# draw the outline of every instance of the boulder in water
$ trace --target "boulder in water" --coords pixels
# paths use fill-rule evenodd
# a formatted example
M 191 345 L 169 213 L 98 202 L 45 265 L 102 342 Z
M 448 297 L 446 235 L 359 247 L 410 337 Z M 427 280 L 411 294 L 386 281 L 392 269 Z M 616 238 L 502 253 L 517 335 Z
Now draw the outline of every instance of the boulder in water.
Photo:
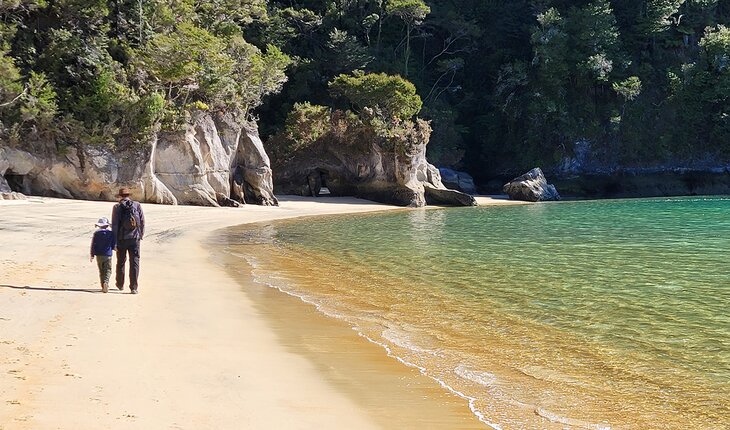
M 541 201 L 551 201 L 560 200 L 560 196 L 553 184 L 548 184 L 542 171 L 539 167 L 531 170 L 525 174 L 516 178 L 504 185 L 503 192 L 509 196 L 513 200 L 518 200 L 534 202 Z

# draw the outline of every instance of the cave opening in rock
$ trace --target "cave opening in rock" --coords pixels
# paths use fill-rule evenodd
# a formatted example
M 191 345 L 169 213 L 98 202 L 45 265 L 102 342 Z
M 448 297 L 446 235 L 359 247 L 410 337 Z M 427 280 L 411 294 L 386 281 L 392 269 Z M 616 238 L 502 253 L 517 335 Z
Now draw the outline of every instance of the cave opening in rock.
M 28 194 L 29 193 L 26 186 L 27 182 L 27 176 L 25 175 L 16 174 L 9 170 L 3 175 L 3 177 L 10 188 L 14 192 L 16 192 Z
M 329 190 L 327 181 L 328 179 L 328 173 L 325 171 L 320 171 L 319 173 L 321 186 L 318 193 L 319 196 L 326 196 L 331 194 L 330 190 Z

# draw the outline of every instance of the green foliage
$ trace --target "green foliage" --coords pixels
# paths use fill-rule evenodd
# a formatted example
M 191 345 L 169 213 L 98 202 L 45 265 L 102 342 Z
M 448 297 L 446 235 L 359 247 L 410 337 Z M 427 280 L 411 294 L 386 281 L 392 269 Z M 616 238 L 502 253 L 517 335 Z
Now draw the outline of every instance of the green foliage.
M 395 16 L 401 19 L 406 25 L 406 30 L 404 56 L 404 74 L 407 78 L 409 74 L 409 66 L 411 51 L 410 45 L 411 43 L 411 34 L 413 27 L 420 26 L 425 18 L 430 12 L 430 8 L 421 0 L 387 0 L 386 5 L 385 12 L 389 15 Z
M 23 90 L 20 73 L 16 66 L 13 58 L 7 55 L 7 52 L 0 51 L 0 109 L 1 109 L 11 103 Z
M 708 27 L 703 38 L 699 41 L 700 53 L 698 62 L 683 66 L 680 74 L 669 72 L 674 92 L 671 99 L 672 103 L 678 110 L 677 116 L 683 127 L 676 131 L 677 139 L 681 139 L 686 144 L 681 148 L 686 152 L 690 152 L 692 148 L 700 148 L 707 151 L 721 152 L 723 156 L 730 156 L 730 29 L 724 26 Z
M 56 93 L 48 81 L 45 75 L 41 73 L 31 72 L 28 82 L 28 90 L 20 109 L 21 118 L 22 122 L 32 121 L 44 128 L 48 127 L 52 122 L 58 111 Z
M 430 7 L 421 0 L 386 0 L 386 13 L 395 16 L 399 18 L 409 25 L 419 25 L 431 11 Z
M 57 145 L 114 144 L 132 145 L 143 144 L 160 125 L 178 127 L 188 119 L 190 110 L 226 109 L 245 116 L 267 95 L 279 91 L 286 80 L 284 71 L 291 61 L 277 46 L 266 47 L 265 52 L 245 41 L 243 33 L 249 28 L 267 17 L 265 0 L 215 0 L 206 2 L 149 0 L 142 2 L 135 0 L 58 0 L 47 3 L 37 0 L 0 1 L 0 138 L 13 135 L 22 140 L 23 134 L 39 139 L 57 140 Z
M 181 24 L 174 33 L 160 34 L 150 41 L 150 48 L 146 57 L 146 62 L 152 75 L 156 78 L 154 86 L 157 90 L 165 92 L 170 102 L 186 104 L 191 98 L 197 99 L 217 108 L 222 107 L 236 108 L 246 112 L 259 105 L 264 96 L 279 91 L 286 80 L 284 72 L 292 60 L 273 45 L 269 45 L 265 54 L 238 35 L 226 40 L 191 24 Z
M 155 126 L 163 117 L 165 113 L 166 104 L 164 96 L 157 92 L 153 92 L 142 97 L 132 106 L 133 115 L 131 119 L 132 123 L 132 127 L 140 136 L 144 136 L 154 130 Z
M 358 115 L 351 111 L 333 110 L 328 107 L 306 103 L 296 104 L 287 117 L 285 130 L 272 137 L 268 143 L 268 149 L 276 163 L 282 164 L 290 161 L 300 153 L 309 151 L 310 154 L 321 149 L 320 145 L 341 145 L 353 147 L 365 151 L 371 150 L 372 146 L 377 146 L 381 152 L 388 152 L 398 156 L 411 154 L 428 142 L 431 129 L 426 121 L 421 120 L 387 121 L 380 117 L 362 113 Z
M 285 131 L 287 139 L 291 144 L 286 150 L 291 153 L 310 146 L 324 135 L 329 130 L 330 124 L 330 120 L 332 112 L 330 108 L 305 102 L 306 103 L 297 103 L 287 117 Z
M 636 76 L 631 76 L 625 80 L 618 82 L 614 82 L 612 86 L 613 90 L 619 95 L 626 101 L 632 101 L 636 99 L 640 94 L 642 89 L 642 84 L 640 79 Z
M 201 26 L 218 35 L 226 35 L 230 36 L 240 34 L 242 26 L 249 25 L 255 21 L 263 18 L 266 14 L 266 4 L 265 0 L 208 0 L 196 3 L 196 13 L 200 18 Z
M 150 42 L 145 57 L 146 66 L 160 87 L 167 90 L 170 97 L 176 98 L 198 90 L 202 93 L 210 93 L 214 97 L 219 84 L 232 72 L 234 64 L 231 58 L 225 53 L 226 47 L 225 42 L 207 31 L 190 23 L 181 23 L 173 33 L 156 35 Z
M 399 76 L 393 76 L 382 73 L 376 74 L 367 74 L 360 72 L 356 72 L 351 75 L 338 75 L 329 85 L 331 90 L 334 95 L 345 98 L 360 109 L 373 109 L 375 113 L 386 119 L 409 119 L 416 115 L 421 110 L 422 102 L 413 84 Z
M 702 59 L 712 68 L 716 69 L 717 72 L 722 72 L 726 70 L 730 67 L 730 28 L 720 25 L 715 28 L 707 28 L 704 37 L 700 40 L 699 45 L 702 49 Z
M 438 163 L 462 167 L 483 177 L 540 163 L 548 168 L 572 152 L 575 141 L 588 139 L 597 158 L 610 165 L 730 157 L 729 1 L 725 0 L 514 0 L 507 2 L 419 0 L 210 0 L 114 0 L 0 0 L 0 138 L 55 140 L 56 146 L 91 144 L 139 145 L 160 127 L 184 126 L 192 110 L 227 111 L 258 118 L 264 135 L 310 126 L 290 141 L 311 142 L 346 132 L 393 141 L 401 149 L 418 128 L 407 121 L 420 112 L 435 127 L 428 155 Z M 345 100 L 358 114 L 334 110 L 325 128 L 325 111 L 315 106 L 336 106 Z
M 349 72 L 353 70 L 364 69 L 373 59 L 364 46 L 353 36 L 348 35 L 348 33 L 335 28 L 330 33 L 326 46 L 328 51 L 330 62 L 334 70 L 342 72 Z
M 672 23 L 672 17 L 678 13 L 680 7 L 686 0 L 648 0 L 646 3 L 646 13 L 643 24 L 648 32 L 654 34 L 666 31 Z

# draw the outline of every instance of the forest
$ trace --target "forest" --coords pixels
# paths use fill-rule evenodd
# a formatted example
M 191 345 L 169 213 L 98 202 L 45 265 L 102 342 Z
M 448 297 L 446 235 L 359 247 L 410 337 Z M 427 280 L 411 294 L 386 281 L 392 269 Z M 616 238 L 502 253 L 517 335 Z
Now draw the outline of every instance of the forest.
M 710 166 L 730 160 L 730 0 L 303 0 L 299 1 L 225 0 L 0 0 L 0 141 L 13 145 L 34 140 L 52 141 L 60 151 L 66 146 L 101 145 L 118 148 L 138 146 L 159 129 L 180 127 L 194 110 L 225 110 L 258 123 L 264 139 L 284 133 L 290 146 L 312 137 L 295 132 L 297 127 L 312 131 L 318 118 L 329 109 L 367 111 L 387 125 L 418 117 L 429 121 L 433 130 L 428 152 L 432 164 L 469 171 L 479 180 L 540 165 L 549 170 L 584 147 L 607 166 Z

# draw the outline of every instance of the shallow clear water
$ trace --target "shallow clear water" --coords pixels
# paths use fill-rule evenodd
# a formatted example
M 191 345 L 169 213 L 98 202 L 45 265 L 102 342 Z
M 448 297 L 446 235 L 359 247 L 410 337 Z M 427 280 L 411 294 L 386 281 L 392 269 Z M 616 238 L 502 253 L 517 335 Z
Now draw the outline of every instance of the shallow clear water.
M 604 429 L 730 429 L 730 198 L 678 198 L 556 203 L 524 206 L 405 211 L 392 213 L 307 219 L 234 229 L 228 236 L 228 250 L 253 263 L 257 279 L 316 304 L 324 313 L 348 321 L 364 335 L 462 397 L 486 424 L 503 429 L 581 428 Z

